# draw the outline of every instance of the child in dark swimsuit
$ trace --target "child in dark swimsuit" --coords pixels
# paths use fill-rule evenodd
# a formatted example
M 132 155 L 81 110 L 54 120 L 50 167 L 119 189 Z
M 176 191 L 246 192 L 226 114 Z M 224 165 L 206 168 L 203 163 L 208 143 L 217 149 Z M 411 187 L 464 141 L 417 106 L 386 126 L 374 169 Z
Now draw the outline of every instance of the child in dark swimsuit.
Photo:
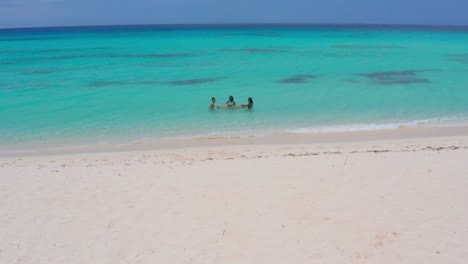
M 241 107 L 243 108 L 247 107 L 248 109 L 252 109 L 253 105 L 253 100 L 250 96 L 248 99 L 248 104 L 242 104 Z

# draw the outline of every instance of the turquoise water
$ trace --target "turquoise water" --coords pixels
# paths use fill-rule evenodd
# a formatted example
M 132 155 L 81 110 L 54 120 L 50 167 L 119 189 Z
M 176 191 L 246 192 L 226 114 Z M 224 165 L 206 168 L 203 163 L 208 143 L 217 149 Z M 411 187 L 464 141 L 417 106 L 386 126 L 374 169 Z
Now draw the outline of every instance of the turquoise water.
M 403 28 L 306 26 L 189 27 L 129 27 L 72 28 L 0 30 L 0 143 L 17 144 L 41 142 L 97 142 L 185 137 L 268 134 L 278 132 L 295 132 L 306 133 L 394 128 L 403 125 L 443 124 L 455 122 L 465 122 L 468 116 L 468 29 Z M 246 103 L 249 96 L 254 100 L 254 109 L 222 110 L 209 111 L 208 107 L 212 96 L 218 98 L 218 104 L 223 104 L 231 94 L 238 103 Z

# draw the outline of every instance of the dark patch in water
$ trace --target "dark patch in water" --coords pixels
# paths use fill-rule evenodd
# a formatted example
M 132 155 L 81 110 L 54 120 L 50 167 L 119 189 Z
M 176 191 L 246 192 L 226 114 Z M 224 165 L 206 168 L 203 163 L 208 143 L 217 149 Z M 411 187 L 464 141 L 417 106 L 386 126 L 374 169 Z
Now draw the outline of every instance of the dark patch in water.
M 112 49 L 112 47 L 91 47 L 89 48 L 79 48 L 59 49 L 49 49 L 29 50 L 0 50 L 0 54 L 3 53 L 7 54 L 10 53 L 47 53 L 66 52 L 80 51 L 93 50 L 105 50 Z
M 67 72 L 79 70 L 84 70 L 97 69 L 100 67 L 96 66 L 82 66 L 84 67 L 80 67 L 60 68 L 46 68 L 40 69 L 42 68 L 36 69 L 32 69 L 19 72 L 20 74 L 31 75 L 37 75 L 50 74 L 60 72 Z
M 347 36 L 350 38 L 364 38 L 369 36 L 369 34 L 361 33 L 362 34 L 357 33 L 355 34 L 351 34 Z
M 377 72 L 362 74 L 358 74 L 361 76 L 367 77 L 373 80 L 373 82 L 379 85 L 407 84 L 422 83 L 427 83 L 431 82 L 427 79 L 417 77 L 418 73 L 424 72 L 427 70 L 404 70 L 402 71 L 393 71 Z
M 164 84 L 177 85 L 194 85 L 198 84 L 214 82 L 219 80 L 223 78 L 198 78 L 200 79 L 196 79 L 182 80 L 174 81 L 164 82 Z
M 92 55 L 65 55 L 50 57 L 51 58 L 46 58 L 44 59 L 59 60 L 78 59 L 81 58 L 95 58 L 100 57 L 102 56 L 98 54 L 94 54 Z
M 162 85 L 160 84 L 167 85 L 193 85 L 205 83 L 214 82 L 224 78 L 200 78 L 198 79 L 179 80 L 173 81 L 168 81 L 164 82 L 156 81 L 145 81 L 133 82 L 111 81 L 99 81 L 93 82 L 88 84 L 88 86 L 100 87 L 107 86 L 118 86 L 139 85 Z
M 155 85 L 160 84 L 160 82 L 154 81 L 148 81 L 132 82 L 114 81 L 98 81 L 90 83 L 89 82 L 88 86 L 100 87 L 109 86 L 119 86 L 138 85 Z
M 8 60 L 0 61 L 0 65 L 7 65 L 20 64 L 25 63 L 32 62 L 40 60 L 41 59 L 35 58 L 15 58 Z
M 40 69 L 38 70 L 33 70 L 21 72 L 22 74 L 33 75 L 37 74 L 38 75 L 54 73 L 60 70 L 52 69 Z
M 111 47 L 90 47 L 88 48 L 78 48 L 60 49 L 50 49 L 36 50 L 38 51 L 33 50 L 29 50 L 29 52 L 36 53 L 47 53 L 64 52 L 77 51 L 96 50 L 108 50 L 113 48 Z
M 274 33 L 251 33 L 253 34 L 249 34 L 247 35 L 253 36 L 257 36 L 272 37 L 280 37 L 281 35 L 282 34 Z
M 162 53 L 158 54 L 151 54 L 143 55 L 142 57 L 160 58 L 174 58 L 183 57 L 187 57 L 195 55 L 194 53 Z
M 14 91 L 15 90 L 19 90 L 24 89 L 24 87 L 16 86 L 8 86 L 4 89 L 6 90 L 10 90 Z
M 252 53 L 276 53 L 285 52 L 284 50 L 267 48 L 242 48 L 238 49 L 221 49 L 218 51 L 227 52 L 235 52 Z
M 330 47 L 334 48 L 345 49 L 398 49 L 405 48 L 404 46 L 394 45 L 333 45 Z
M 96 87 L 107 86 L 115 86 L 128 85 L 130 84 L 126 82 L 108 81 L 96 81 L 88 84 L 88 86 Z
M 19 53 L 24 51 L 21 50 L 0 50 L 0 54 L 4 54 Z
M 45 86 L 46 85 L 39 83 L 35 83 L 37 84 L 31 84 L 23 86 L 7 86 L 9 85 L 5 84 L 4 83 L 5 87 L 1 87 L 4 88 L 6 90 L 20 90 L 25 89 L 36 88 Z M 1 84 L 0 87 L 2 86 Z
M 321 52 L 320 51 L 319 56 L 328 57 L 334 58 L 338 58 L 345 57 L 342 54 L 330 52 Z
M 456 57 L 468 57 L 468 53 L 460 53 L 456 54 L 449 54 L 446 56 L 453 57 L 451 56 Z
M 4 42 L 11 41 L 27 41 L 44 40 L 51 40 L 64 39 L 66 38 L 52 37 L 31 37 L 27 38 L 0 38 L 0 41 L 6 41 Z
M 449 59 L 447 60 L 463 64 L 468 64 L 468 58 L 466 59 Z
M 364 74 L 359 74 L 362 76 L 364 76 L 376 79 L 389 79 L 404 76 L 413 76 L 417 74 L 418 73 L 424 72 L 424 70 L 405 70 L 401 71 L 394 71 L 376 72 Z
M 49 59 L 58 60 L 76 59 L 83 58 L 173 58 L 186 57 L 195 55 L 195 53 L 163 53 L 141 54 L 120 54 L 106 53 L 102 53 L 104 54 L 100 54 L 78 55 L 72 55 L 54 56 Z
M 141 66 L 148 67 L 185 67 L 189 66 L 208 67 L 212 67 L 217 66 L 219 65 L 215 63 L 191 62 L 183 62 L 185 63 L 179 62 L 156 62 L 152 63 L 144 63 L 140 64 Z
M 277 83 L 286 84 L 300 84 L 308 82 L 309 80 L 318 78 L 318 75 L 308 74 L 304 74 L 306 75 L 298 75 L 283 79 L 276 81 Z
M 369 37 L 371 35 L 364 33 L 356 33 L 352 34 L 342 33 L 338 33 L 334 34 L 322 34 L 318 36 L 320 37 L 329 39 L 336 38 L 340 38 L 338 39 L 346 38 L 361 39 Z
M 456 62 L 464 64 L 468 64 L 468 54 L 450 54 L 446 56 L 447 60 L 450 61 Z
M 240 34 L 242 33 L 236 34 L 224 34 L 223 36 L 231 37 L 242 36 L 252 36 L 269 37 L 280 37 L 281 35 L 282 34 L 274 33 L 265 33 L 260 32 L 256 33 L 250 33 Z
M 79 51 L 94 50 L 104 50 L 113 49 L 110 47 L 92 47 L 88 48 L 80 48 L 60 49 L 48 49 L 28 50 L 0 50 L 0 54 L 5 54 L 24 53 L 31 53 L 35 54 L 48 53 L 67 52 Z
M 349 83 L 360 83 L 360 81 L 359 80 L 351 79 L 344 79 L 341 81 Z
M 378 81 L 378 84 L 383 85 L 404 84 L 408 84 L 423 83 L 429 83 L 431 82 L 427 79 L 421 78 L 398 78 L 400 79 L 386 80 Z
M 17 58 L 4 61 L 0 61 L 0 65 L 6 65 L 26 63 L 36 61 L 59 60 L 83 59 L 90 58 L 157 58 L 161 59 L 178 58 L 193 56 L 200 54 L 198 53 L 160 53 L 138 54 L 127 54 L 105 53 L 100 53 L 96 54 L 80 54 L 66 55 L 62 55 L 47 57 L 25 58 Z M 49 52 L 57 52 L 63 50 L 42 50 L 44 53 Z

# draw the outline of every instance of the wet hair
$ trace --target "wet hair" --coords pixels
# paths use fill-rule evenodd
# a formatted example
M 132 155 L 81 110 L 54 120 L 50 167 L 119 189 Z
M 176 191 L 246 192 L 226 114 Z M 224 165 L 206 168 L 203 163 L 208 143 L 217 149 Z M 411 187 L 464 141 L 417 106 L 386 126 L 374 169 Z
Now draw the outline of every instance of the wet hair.
M 249 97 L 248 100 L 249 103 L 253 104 L 253 101 L 251 97 Z
M 213 96 L 211 100 L 213 101 L 217 98 L 214 97 Z
M 232 95 L 230 96 L 229 97 L 229 101 L 232 101 L 230 102 L 234 101 L 234 99 Z

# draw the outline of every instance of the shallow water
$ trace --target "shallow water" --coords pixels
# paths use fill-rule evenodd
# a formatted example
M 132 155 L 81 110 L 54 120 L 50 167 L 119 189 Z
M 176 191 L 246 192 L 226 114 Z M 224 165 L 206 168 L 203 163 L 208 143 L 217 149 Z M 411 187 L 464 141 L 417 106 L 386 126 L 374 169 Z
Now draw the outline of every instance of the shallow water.
M 267 134 L 277 132 L 314 133 L 318 132 L 383 129 L 428 124 L 441 125 L 464 122 L 468 117 L 468 28 L 433 28 L 322 26 L 278 26 L 212 27 L 136 26 L 132 27 L 101 27 L 9 30 L 0 30 L 0 143 L 15 144 L 29 142 L 99 142 L 184 137 Z M 218 98 L 218 104 L 223 104 L 229 95 L 233 95 L 238 103 L 247 103 L 247 97 L 253 97 L 255 104 L 253 110 L 207 110 L 212 96 Z

